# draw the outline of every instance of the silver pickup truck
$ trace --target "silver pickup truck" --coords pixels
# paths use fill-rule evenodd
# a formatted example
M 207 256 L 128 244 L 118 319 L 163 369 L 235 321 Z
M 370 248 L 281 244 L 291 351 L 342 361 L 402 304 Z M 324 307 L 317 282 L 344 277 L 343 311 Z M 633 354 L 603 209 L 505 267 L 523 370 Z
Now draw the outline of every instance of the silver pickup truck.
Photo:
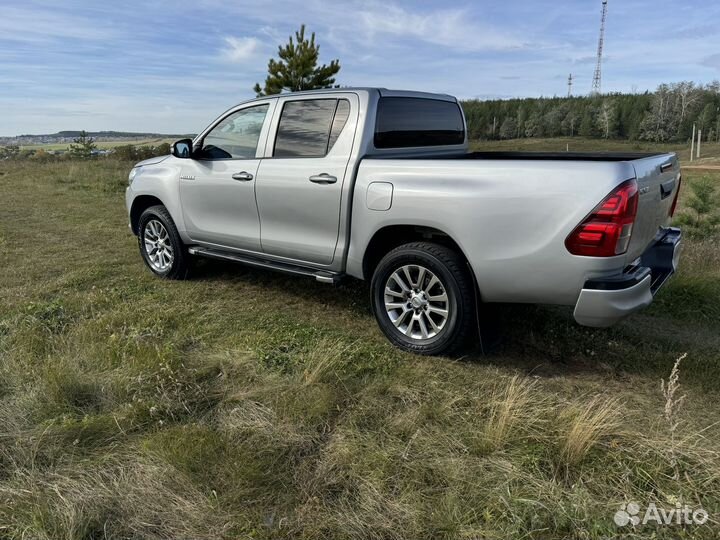
M 131 231 L 138 237 L 140 252 L 149 269 L 162 278 L 186 278 L 192 256 L 210 257 L 307 276 L 332 284 L 346 275 L 371 281 L 371 305 L 380 327 L 394 345 L 421 354 L 448 353 L 471 337 L 484 303 L 542 303 L 574 306 L 575 321 L 586 326 L 607 327 L 646 305 L 678 265 L 681 232 L 668 226 L 676 205 L 681 177 L 675 154 L 608 154 L 468 152 L 466 126 L 460 103 L 452 96 L 371 88 L 345 88 L 276 95 L 245 102 L 223 113 L 195 138 L 175 142 L 171 155 L 141 162 L 131 170 L 126 196 Z

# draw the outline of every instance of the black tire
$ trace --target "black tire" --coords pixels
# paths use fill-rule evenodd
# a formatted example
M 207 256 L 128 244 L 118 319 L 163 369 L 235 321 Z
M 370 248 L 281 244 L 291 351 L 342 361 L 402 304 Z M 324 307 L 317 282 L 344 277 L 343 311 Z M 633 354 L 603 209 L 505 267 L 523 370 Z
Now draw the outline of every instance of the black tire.
M 190 256 L 167 209 L 161 204 L 147 208 L 141 215 L 138 222 L 138 244 L 141 255 L 147 267 L 156 275 L 162 278 L 180 280 L 188 278 L 190 265 Z M 167 233 L 167 240 L 163 240 L 172 248 L 172 262 L 165 268 L 160 268 L 151 260 L 150 255 L 145 248 L 146 228 L 151 221 L 161 222 Z
M 381 329 L 394 345 L 404 350 L 423 355 L 450 354 L 466 344 L 474 328 L 476 316 L 474 283 L 467 264 L 462 255 L 442 245 L 428 242 L 415 242 L 402 245 L 387 253 L 380 262 L 374 272 L 371 284 L 371 298 L 373 311 Z M 397 281 L 389 281 L 396 271 L 402 272 L 403 267 L 409 265 L 413 269 L 420 266 L 433 274 L 439 279 L 442 287 L 434 297 L 440 297 L 443 288 L 448 299 L 440 307 L 446 306 L 447 317 L 443 326 L 432 337 L 422 338 L 423 334 L 413 337 L 395 325 L 385 303 L 387 297 L 391 302 L 394 297 L 386 296 L 386 286 Z M 409 300 L 398 297 L 398 304 L 407 302 L 406 307 L 412 309 L 398 308 L 396 322 L 407 312 L 410 318 L 418 317 L 423 319 L 424 330 L 428 329 L 430 305 L 415 309 Z M 417 282 L 417 289 L 410 288 L 422 292 L 421 302 L 430 296 L 430 291 L 425 292 L 426 286 L 420 284 L 420 271 L 418 267 Z M 420 330 L 420 320 L 404 326 Z M 425 276 L 426 285 L 430 280 Z M 421 310 L 426 310 L 424 316 Z

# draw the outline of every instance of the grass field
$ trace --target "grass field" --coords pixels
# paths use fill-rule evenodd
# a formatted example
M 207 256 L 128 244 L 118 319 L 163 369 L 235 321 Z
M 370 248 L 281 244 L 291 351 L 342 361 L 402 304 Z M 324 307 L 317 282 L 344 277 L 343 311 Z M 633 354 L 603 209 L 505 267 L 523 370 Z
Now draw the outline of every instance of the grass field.
M 114 141 L 98 141 L 95 143 L 98 149 L 111 149 L 118 146 L 130 144 L 136 146 L 156 146 L 165 143 L 172 144 L 177 139 L 171 138 L 154 138 L 152 139 L 146 139 Z M 21 145 L 21 150 L 37 150 L 41 149 L 48 151 L 67 150 L 70 144 L 71 143 L 50 143 L 46 144 Z
M 461 358 L 420 358 L 393 350 L 374 325 L 365 284 L 349 282 L 335 288 L 308 280 L 202 260 L 190 282 L 160 281 L 144 268 L 126 223 L 123 193 L 130 164 L 101 160 L 86 162 L 0 162 L 0 538 L 65 539 L 134 538 L 354 538 L 577 539 L 617 537 L 712 538 L 720 532 L 720 237 L 687 241 L 681 269 L 648 309 L 608 331 L 575 326 L 569 309 L 519 306 L 493 308 L 505 329 L 503 345 L 489 357 L 471 349 Z M 627 500 L 672 509 L 677 503 L 706 509 L 711 518 L 705 525 L 617 529 L 612 516 Z M 694 182 L 716 182 L 720 194 L 720 173 L 686 172 L 681 208 L 688 202 Z M 664 397 L 660 385 L 683 353 L 676 394 Z

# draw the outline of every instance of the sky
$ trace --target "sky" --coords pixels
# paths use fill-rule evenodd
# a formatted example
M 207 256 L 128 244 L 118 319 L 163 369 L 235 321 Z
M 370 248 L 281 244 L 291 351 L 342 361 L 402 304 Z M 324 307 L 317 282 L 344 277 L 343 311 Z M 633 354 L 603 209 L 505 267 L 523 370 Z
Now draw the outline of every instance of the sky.
M 338 57 L 342 67 L 336 82 L 344 86 L 376 86 L 448 93 L 463 98 L 485 99 L 566 94 L 568 73 L 573 73 L 575 95 L 590 92 L 598 39 L 601 0 L 408 1 L 396 0 L 280 0 L 251 2 L 246 0 L 156 0 L 115 2 L 107 0 L 0 0 L 0 136 L 49 133 L 76 129 L 171 133 L 197 133 L 227 108 L 253 96 L 253 84 L 264 80 L 268 60 L 302 23 L 316 33 L 322 63 Z M 704 83 L 720 78 L 720 3 L 716 0 L 609 0 L 602 91 L 630 92 L 654 89 L 659 83 L 688 80 Z

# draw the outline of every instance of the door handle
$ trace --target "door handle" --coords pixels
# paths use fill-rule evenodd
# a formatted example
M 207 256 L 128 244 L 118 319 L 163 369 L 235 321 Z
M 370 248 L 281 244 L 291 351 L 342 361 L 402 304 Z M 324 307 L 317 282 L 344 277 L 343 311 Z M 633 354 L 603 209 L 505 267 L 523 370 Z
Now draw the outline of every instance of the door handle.
M 253 179 L 253 175 L 245 171 L 244 171 L 236 173 L 232 175 L 233 180 L 244 181 L 250 181 Z
M 310 176 L 309 179 L 311 182 L 319 184 L 332 184 L 337 182 L 337 177 L 330 175 L 326 173 L 322 173 L 322 174 Z
M 674 190 L 675 186 L 675 178 L 661 184 L 660 188 L 661 190 L 661 200 L 665 199 L 671 195 Z

